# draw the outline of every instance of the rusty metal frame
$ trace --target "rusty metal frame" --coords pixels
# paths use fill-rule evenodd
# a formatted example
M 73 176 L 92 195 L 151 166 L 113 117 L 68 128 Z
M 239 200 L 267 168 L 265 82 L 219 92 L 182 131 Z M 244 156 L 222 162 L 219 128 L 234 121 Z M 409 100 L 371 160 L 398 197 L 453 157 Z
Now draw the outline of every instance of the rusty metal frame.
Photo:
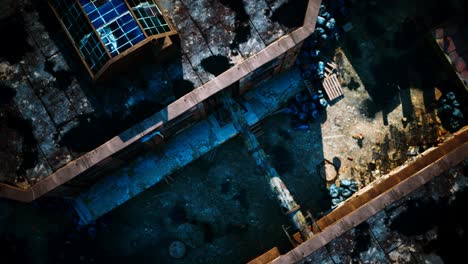
M 154 1 L 161 13 L 163 17 L 167 23 L 171 30 L 171 31 L 165 33 L 168 33 L 172 35 L 177 34 L 177 32 L 175 28 L 170 21 L 166 15 L 164 11 L 161 7 L 157 0 L 154 0 Z M 123 0 L 126 1 L 128 0 Z
M 140 22 L 137 18 L 129 3 L 128 4 L 127 0 L 123 0 L 129 10 L 129 11 L 133 17 L 134 17 L 136 22 L 142 31 L 145 36 L 145 38 L 148 38 L 149 37 L 145 30 L 144 29 Z
M 164 12 L 157 0 L 150 0 L 154 2 L 158 8 L 158 9 L 171 30 L 167 32 L 154 35 L 153 34 L 152 37 L 160 38 L 177 34 L 177 32 L 175 28 L 170 21 Z M 144 28 L 138 20 L 129 3 L 128 4 L 128 0 L 123 0 L 126 4 L 132 14 L 132 15 L 135 19 L 143 32 L 144 32 L 145 36 L 149 37 L 145 31 Z
M 127 56 L 131 53 L 139 49 L 144 46 L 148 43 L 154 40 L 164 38 L 178 34 L 174 27 L 161 8 L 159 4 L 156 0 L 152 0 L 157 6 L 168 25 L 171 30 L 167 32 L 149 36 L 144 29 L 141 24 L 138 20 L 127 0 L 123 0 L 133 18 L 134 18 L 137 24 L 142 31 L 145 37 L 145 39 L 128 49 L 114 57 L 112 57 L 109 51 L 103 42 L 96 29 L 90 20 L 79 0 L 74 0 L 83 14 L 91 28 L 93 33 L 97 35 L 98 38 L 108 57 L 108 61 L 95 73 L 93 72 L 78 48 L 76 44 L 65 26 L 62 21 L 62 19 L 51 3 L 47 1 L 52 10 L 54 14 L 57 18 L 63 30 L 66 34 L 69 40 L 78 54 L 82 62 L 85 66 L 87 71 L 93 80 L 96 81 L 108 70 L 111 65 Z
M 83 56 L 73 40 L 73 39 L 67 29 L 63 23 L 61 18 L 53 6 L 50 2 L 51 1 L 47 1 L 48 4 L 51 9 L 58 20 L 63 30 L 67 36 L 67 37 L 72 44 L 73 47 L 77 53 L 85 67 L 87 71 L 94 80 L 94 74 L 87 63 L 86 62 Z M 81 4 L 80 7 L 81 9 Z
M 83 13 L 85 17 L 88 22 L 88 23 L 91 27 L 93 31 L 98 37 L 99 41 L 106 52 L 110 60 L 112 57 L 110 53 L 105 45 L 102 40 L 94 25 L 92 23 L 84 9 L 79 0 L 75 0 L 75 1 L 80 8 L 81 12 Z

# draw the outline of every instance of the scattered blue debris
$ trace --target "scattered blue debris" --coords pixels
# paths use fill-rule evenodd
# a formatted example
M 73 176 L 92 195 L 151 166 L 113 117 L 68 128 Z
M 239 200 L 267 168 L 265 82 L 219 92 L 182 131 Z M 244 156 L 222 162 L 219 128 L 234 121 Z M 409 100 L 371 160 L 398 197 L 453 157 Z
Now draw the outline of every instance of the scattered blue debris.
M 337 186 L 335 184 L 331 184 L 329 188 L 329 193 L 332 198 L 337 198 L 339 195 L 339 190 Z
M 332 208 L 334 208 L 338 206 L 338 204 L 342 202 L 348 198 L 352 196 L 353 193 L 357 192 L 358 188 L 358 182 L 354 180 L 353 180 L 344 179 L 340 181 L 340 187 L 336 187 L 338 186 L 334 183 L 329 186 L 329 194 L 332 199 Z
M 311 116 L 311 117 L 313 120 L 317 120 L 319 117 L 320 116 L 319 111 L 316 110 L 312 111 Z
M 456 95 L 452 92 L 448 92 L 445 96 L 440 99 L 438 103 L 439 103 L 438 115 L 442 122 L 442 124 L 447 130 L 451 131 L 455 131 L 462 127 L 465 123 L 465 119 L 463 114 L 460 108 L 460 103 L 456 99 Z
M 311 95 L 304 91 L 297 94 L 294 98 L 289 101 L 288 106 L 283 112 L 292 116 L 292 123 L 295 130 L 306 130 L 310 128 L 309 123 L 311 121 L 319 120 L 321 111 L 326 107 L 326 101 L 321 93 L 315 93 Z M 323 100 L 325 102 L 325 106 L 324 108 Z
M 327 101 L 323 98 L 322 97 L 319 101 L 321 106 L 324 108 L 328 106 L 328 105 Z
M 324 26 L 326 23 L 326 19 L 324 18 L 325 17 L 319 16 L 317 18 L 317 25 L 320 26 Z
M 309 129 L 310 128 L 309 125 L 305 124 L 301 124 L 303 125 L 296 126 L 294 129 L 296 130 L 305 131 Z
M 311 95 L 304 92 L 297 94 L 289 103 L 287 108 L 284 112 L 292 116 L 292 125 L 295 130 L 308 130 L 310 121 L 318 120 L 322 111 L 329 105 L 323 95 L 321 82 L 325 76 L 325 63 L 320 60 L 321 50 L 330 40 L 337 38 L 337 32 L 336 21 L 327 10 L 326 6 L 322 4 L 317 19 L 317 25 L 314 34 L 305 40 L 296 63 L 301 69 L 304 80 L 310 82 L 317 92 Z M 344 1 L 337 1 L 334 9 L 344 7 Z
M 323 61 L 319 61 L 318 63 L 317 74 L 321 80 L 322 79 L 324 78 L 325 67 L 325 63 Z
M 308 121 L 314 121 L 320 118 L 320 114 L 328 105 L 323 95 L 321 82 L 325 76 L 325 63 L 320 60 L 321 48 L 325 47 L 330 40 L 338 39 L 336 20 L 332 17 L 331 13 L 338 13 L 333 10 L 344 7 L 344 1 L 335 1 L 335 6 L 331 12 L 328 12 L 326 6 L 322 4 L 320 8 L 319 16 L 317 18 L 317 25 L 314 34 L 305 40 L 296 63 L 301 69 L 303 79 L 311 83 L 316 92 L 311 96 L 306 93 L 297 94 L 295 98 L 291 100 L 285 112 L 293 116 L 293 127 L 297 130 L 308 130 Z

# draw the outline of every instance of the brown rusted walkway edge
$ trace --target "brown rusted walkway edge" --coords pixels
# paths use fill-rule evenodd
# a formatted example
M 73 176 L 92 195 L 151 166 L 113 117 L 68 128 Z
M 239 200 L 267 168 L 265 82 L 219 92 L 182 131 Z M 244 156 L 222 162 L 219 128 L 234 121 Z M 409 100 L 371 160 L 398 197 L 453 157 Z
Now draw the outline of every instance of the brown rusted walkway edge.
M 113 138 L 97 148 L 74 160 L 52 174 L 37 183 L 28 189 L 22 189 L 6 184 L 0 183 L 0 197 L 26 202 L 30 202 L 72 179 L 106 159 L 136 142 L 146 135 L 154 131 L 166 123 L 186 112 L 200 103 L 238 81 L 259 67 L 283 54 L 303 41 L 314 32 L 316 21 L 318 14 L 321 0 L 309 0 L 308 6 L 306 12 L 304 25 L 291 33 L 282 37 L 265 48 L 256 54 L 246 59 L 212 80 L 201 86 L 177 100 L 161 111 L 119 135 Z
M 361 190 L 343 204 L 326 216 L 318 221 L 318 224 L 323 231 L 316 234 L 310 239 L 284 255 L 283 255 L 271 262 L 275 264 L 284 264 L 295 263 L 301 260 L 327 244 L 347 231 L 363 222 L 396 201 L 406 196 L 432 179 L 452 167 L 460 163 L 468 157 L 468 125 L 456 133 L 449 139 L 441 145 L 437 147 L 429 149 L 423 153 L 414 161 L 397 169 L 369 186 Z

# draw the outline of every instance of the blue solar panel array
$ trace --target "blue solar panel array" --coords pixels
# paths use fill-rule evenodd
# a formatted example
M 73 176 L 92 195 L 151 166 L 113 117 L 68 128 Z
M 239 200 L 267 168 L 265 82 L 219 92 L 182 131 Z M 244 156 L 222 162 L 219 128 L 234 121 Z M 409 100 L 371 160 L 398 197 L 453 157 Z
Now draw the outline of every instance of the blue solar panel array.
M 131 14 L 126 4 L 121 0 L 80 0 L 81 5 L 100 36 L 104 44 L 112 56 L 114 57 L 135 45 L 146 38 L 144 34 Z

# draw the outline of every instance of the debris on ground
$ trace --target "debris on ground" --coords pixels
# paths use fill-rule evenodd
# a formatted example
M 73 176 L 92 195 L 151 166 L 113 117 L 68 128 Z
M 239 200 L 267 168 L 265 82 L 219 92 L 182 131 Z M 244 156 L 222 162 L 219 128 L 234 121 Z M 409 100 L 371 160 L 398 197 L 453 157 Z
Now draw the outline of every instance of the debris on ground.
M 325 177 L 327 182 L 329 182 L 335 180 L 338 175 L 336 169 L 333 164 L 328 163 L 326 162 L 324 166 L 325 166 Z
M 311 88 L 308 93 L 304 92 L 297 94 L 289 103 L 287 108 L 284 112 L 293 115 L 293 120 L 292 125 L 295 130 L 309 130 L 309 122 L 319 119 L 321 113 L 328 105 L 327 101 L 324 96 L 323 87 L 321 82 L 325 77 L 326 70 L 325 63 L 320 57 L 324 48 L 329 48 L 332 42 L 340 37 L 336 25 L 336 21 L 328 11 L 323 3 L 320 7 L 316 30 L 310 37 L 305 40 L 298 58 L 296 64 L 300 67 L 304 81 L 311 84 Z M 338 12 L 345 12 L 340 7 Z
M 439 106 L 438 111 L 439 118 L 441 119 L 443 125 L 447 130 L 451 131 L 455 131 L 462 127 L 465 123 L 464 115 L 460 109 L 460 104 L 457 100 L 456 95 L 452 92 L 448 92 L 445 96 L 441 96 L 438 102 Z
M 419 154 L 420 152 L 420 147 L 418 146 L 411 146 L 408 148 L 407 155 L 408 156 L 415 156 Z
M 364 135 L 361 133 L 357 134 L 356 134 L 352 136 L 353 138 L 359 140 L 363 140 L 364 139 Z
M 309 129 L 309 122 L 313 121 L 318 120 L 322 111 L 326 108 L 323 104 L 324 97 L 322 92 L 320 91 L 311 95 L 304 91 L 299 93 L 293 98 L 289 102 L 287 108 L 283 111 L 292 116 L 292 125 L 294 129 L 299 130 L 305 130 Z
M 335 183 L 331 184 L 329 187 L 329 194 L 332 199 L 331 198 L 332 204 L 332 208 L 336 208 L 340 203 L 344 201 L 350 197 L 356 192 L 358 191 L 358 182 L 354 180 L 344 179 L 343 179 Z
M 468 222 L 465 215 L 459 213 L 465 209 L 468 198 L 468 182 L 466 172 L 468 161 L 465 161 L 432 180 L 425 185 L 420 187 L 409 195 L 381 211 L 349 231 L 334 239 L 325 247 L 314 252 L 303 261 L 297 263 L 390 263 L 406 263 L 467 263 L 467 255 L 463 252 L 466 244 L 466 230 Z
M 321 58 L 323 49 L 329 48 L 339 37 L 338 31 L 336 25 L 336 21 L 327 10 L 323 3 L 320 7 L 319 15 L 317 18 L 317 25 L 314 33 L 310 37 L 305 40 L 296 63 L 301 68 L 303 80 L 311 82 L 313 87 L 318 90 L 322 90 L 321 82 L 325 77 L 325 63 Z

